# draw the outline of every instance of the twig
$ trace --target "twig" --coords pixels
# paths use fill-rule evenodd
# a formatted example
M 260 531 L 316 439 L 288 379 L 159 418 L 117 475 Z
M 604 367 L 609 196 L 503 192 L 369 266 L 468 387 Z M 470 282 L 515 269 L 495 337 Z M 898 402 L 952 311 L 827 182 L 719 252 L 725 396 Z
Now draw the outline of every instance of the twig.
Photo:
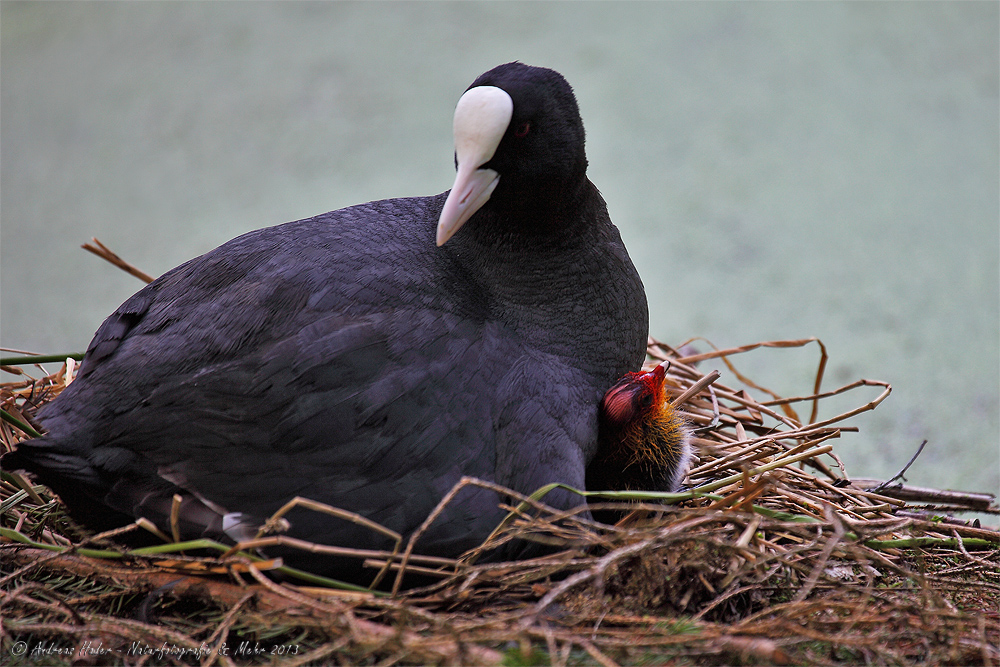
M 908 486 L 887 486 L 881 491 L 880 495 L 904 501 L 927 503 L 942 503 L 966 507 L 971 510 L 989 510 L 994 505 L 996 498 L 993 494 L 977 492 L 967 492 Z M 882 485 L 881 481 L 856 478 L 852 480 L 852 486 L 866 490 L 875 488 Z
M 922 452 L 928 441 L 925 438 L 919 446 L 916 452 L 900 471 L 890 478 L 886 480 L 872 490 L 872 491 L 876 493 L 880 492 L 887 487 L 892 484 L 897 480 L 906 481 L 904 474 Z
M 706 375 L 693 384 L 670 403 L 675 406 L 680 406 L 694 396 L 701 392 L 704 388 L 715 382 L 720 376 L 719 371 L 715 370 Z
M 121 258 L 96 238 L 92 237 L 91 242 L 85 243 L 81 247 L 86 250 L 109 262 L 133 276 L 143 281 L 147 284 L 153 282 L 154 278 Z

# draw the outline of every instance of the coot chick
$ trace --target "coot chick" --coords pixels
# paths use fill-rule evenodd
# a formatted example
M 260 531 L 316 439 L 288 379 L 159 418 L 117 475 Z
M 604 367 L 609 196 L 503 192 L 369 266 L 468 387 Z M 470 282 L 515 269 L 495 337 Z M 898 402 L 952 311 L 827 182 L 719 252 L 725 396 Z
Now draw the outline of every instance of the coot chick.
M 376 201 L 245 234 L 168 272 L 128 299 L 100 326 L 73 383 L 38 414 L 47 436 L 22 444 L 2 462 L 7 469 L 26 469 L 61 495 L 74 515 L 99 530 L 146 517 L 169 533 L 172 497 L 179 493 L 181 538 L 244 539 L 291 497 L 302 496 L 362 515 L 408 537 L 463 475 L 479 476 L 526 494 L 554 480 L 582 488 L 587 464 L 597 450 L 597 404 L 620 375 L 638 368 L 644 358 L 648 321 L 644 289 L 597 189 L 587 178 L 583 127 L 572 89 L 558 72 L 514 62 L 497 67 L 478 77 L 458 102 L 454 122 L 457 176 L 452 190 L 435 196 Z M 505 515 L 494 492 L 467 487 L 417 543 L 417 552 L 452 557 L 479 544 Z M 351 522 L 298 508 L 287 515 L 290 535 L 313 543 L 368 549 L 391 549 L 391 539 Z M 358 562 L 294 552 L 284 554 L 287 563 L 350 580 L 366 580 Z M 556 493 L 546 499 L 560 508 L 577 504 L 573 495 Z
M 666 362 L 647 372 L 630 372 L 608 390 L 601 403 L 598 452 L 588 467 L 586 475 L 587 489 L 593 491 L 607 490 L 622 491 L 626 490 L 672 492 L 679 488 L 688 468 L 691 456 L 691 428 L 667 399 L 665 390 Z M 618 512 L 596 513 L 599 520 L 609 522 L 618 519 Z

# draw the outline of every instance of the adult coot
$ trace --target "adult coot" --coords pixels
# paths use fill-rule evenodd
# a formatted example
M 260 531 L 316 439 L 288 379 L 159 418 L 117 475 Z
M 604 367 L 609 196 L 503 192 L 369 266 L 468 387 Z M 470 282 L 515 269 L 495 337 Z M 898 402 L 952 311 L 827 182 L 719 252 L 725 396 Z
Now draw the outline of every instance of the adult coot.
M 558 72 L 514 62 L 480 75 L 458 102 L 454 122 L 457 175 L 452 191 L 435 196 L 372 202 L 245 234 L 164 274 L 121 305 L 96 331 L 76 380 L 38 415 L 48 432 L 4 458 L 5 467 L 33 472 L 89 524 L 102 529 L 144 516 L 168 531 L 174 493 L 183 499 L 177 516 L 182 537 L 245 538 L 289 498 L 303 496 L 360 514 L 407 537 L 463 475 L 477 476 L 526 493 L 555 480 L 582 488 L 587 464 L 597 449 L 598 405 L 608 386 L 643 362 L 649 320 L 643 287 L 597 189 L 587 178 L 582 124 L 572 89 Z M 482 542 L 503 516 L 496 493 L 467 487 L 417 543 L 419 552 L 453 556 Z M 316 543 L 361 548 L 389 548 L 389 538 L 352 522 L 298 508 L 287 515 L 290 535 Z M 309 563 L 285 554 L 293 563 L 352 579 L 356 563 L 325 558 Z M 571 494 L 549 494 L 547 501 L 562 507 L 578 503 Z

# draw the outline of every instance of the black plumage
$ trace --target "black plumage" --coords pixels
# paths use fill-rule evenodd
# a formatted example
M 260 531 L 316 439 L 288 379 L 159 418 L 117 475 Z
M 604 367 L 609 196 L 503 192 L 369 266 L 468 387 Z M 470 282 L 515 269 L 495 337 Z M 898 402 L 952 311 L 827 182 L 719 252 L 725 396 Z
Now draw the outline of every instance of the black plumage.
M 463 474 L 477 476 L 526 493 L 555 480 L 583 488 L 586 466 L 596 450 L 598 405 L 607 387 L 643 361 L 648 323 L 644 290 L 599 193 L 587 178 L 583 128 L 571 87 L 553 71 L 510 62 L 479 76 L 458 106 L 513 106 L 505 112 L 456 111 L 457 181 L 450 194 L 372 202 L 245 234 L 164 274 L 123 303 L 98 329 L 75 381 L 39 414 L 47 436 L 23 443 L 3 460 L 5 468 L 29 470 L 60 494 L 78 517 L 100 529 L 145 516 L 168 531 L 172 495 L 184 497 L 180 515 L 183 537 L 244 538 L 288 499 L 300 495 L 358 513 L 408 536 Z M 416 545 L 420 552 L 453 556 L 480 543 L 503 517 L 495 493 L 467 488 Z M 288 514 L 290 535 L 319 543 L 360 548 L 387 548 L 387 538 L 353 523 L 301 509 Z M 335 575 L 357 578 L 349 563 L 328 559 L 310 562 L 292 553 L 287 560 Z M 476 126 L 482 116 L 497 123 L 493 145 L 483 148 Z M 573 495 L 554 493 L 546 499 L 559 507 L 580 504 Z M 471 181 L 468 208 L 461 197 Z

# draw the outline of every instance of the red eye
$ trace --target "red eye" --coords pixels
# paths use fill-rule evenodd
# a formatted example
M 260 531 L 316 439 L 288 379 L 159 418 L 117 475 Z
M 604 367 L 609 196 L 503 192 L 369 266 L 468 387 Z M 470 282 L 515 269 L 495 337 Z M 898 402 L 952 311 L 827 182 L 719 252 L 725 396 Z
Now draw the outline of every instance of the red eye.
M 515 136 L 519 138 L 523 138 L 529 133 L 530 129 L 530 122 L 525 121 L 522 125 L 515 130 Z

